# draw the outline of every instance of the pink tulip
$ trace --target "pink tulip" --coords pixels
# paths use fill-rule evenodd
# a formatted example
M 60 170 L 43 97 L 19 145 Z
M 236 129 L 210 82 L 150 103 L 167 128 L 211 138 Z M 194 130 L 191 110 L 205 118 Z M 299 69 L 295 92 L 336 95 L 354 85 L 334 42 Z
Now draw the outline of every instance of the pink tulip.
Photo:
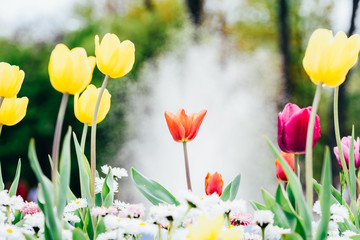
M 305 154 L 307 132 L 309 120 L 311 112 L 311 107 L 304 108 L 300 108 L 295 104 L 288 103 L 285 107 L 283 111 L 279 113 L 278 118 L 278 143 L 280 148 L 283 152 Z M 316 115 L 315 120 L 313 139 L 313 148 L 320 137 L 320 119 L 318 115 Z
M 341 144 L 343 153 L 347 167 L 348 169 L 349 167 L 349 157 L 351 140 L 351 136 L 347 136 L 349 137 L 343 137 L 341 140 Z M 360 165 L 360 141 L 359 137 L 355 140 L 354 138 L 354 153 L 355 169 L 357 169 Z M 338 162 L 341 168 L 341 166 L 342 166 L 340 157 L 338 147 L 334 147 L 334 149 L 333 150 Z

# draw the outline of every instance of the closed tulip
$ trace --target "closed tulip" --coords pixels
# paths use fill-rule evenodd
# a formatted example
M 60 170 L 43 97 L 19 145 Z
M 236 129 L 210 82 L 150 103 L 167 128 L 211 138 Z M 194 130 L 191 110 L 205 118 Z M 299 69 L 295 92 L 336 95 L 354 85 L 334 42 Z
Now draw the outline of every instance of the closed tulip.
M 351 140 L 351 136 L 347 136 L 349 137 L 343 137 L 341 140 L 341 145 L 343 153 L 347 167 L 349 170 L 350 148 Z M 354 153 L 355 169 L 358 169 L 360 165 L 360 141 L 359 137 L 355 139 L 354 140 Z M 339 153 L 338 147 L 334 147 L 333 151 L 340 166 L 341 168 L 342 166 L 341 161 Z
M 287 182 L 288 180 L 284 171 L 279 160 L 280 159 L 276 159 L 275 161 L 276 169 L 276 174 L 277 178 L 281 181 Z M 289 153 L 281 152 L 280 154 L 281 156 L 287 163 L 293 172 L 294 172 L 295 159 L 295 155 L 293 153 Z
M 19 98 L 15 97 L 9 98 L 5 98 L 2 105 L 0 109 L 0 123 L 3 125 L 11 126 L 16 124 L 22 120 L 25 117 L 28 103 L 28 98 L 26 97 Z
M 189 115 L 186 114 L 184 109 L 180 109 L 176 115 L 168 111 L 165 111 L 165 116 L 168 127 L 171 134 L 174 140 L 178 142 L 185 142 L 192 141 L 196 136 L 207 110 L 203 110 L 198 113 L 193 113 Z
M 63 44 L 58 44 L 54 49 L 51 54 L 48 69 L 49 73 L 50 81 L 53 87 L 58 91 L 63 93 L 67 93 L 73 95 L 81 92 L 88 86 L 91 81 L 95 64 L 95 57 L 92 56 L 88 57 L 85 49 L 77 47 L 71 50 Z
M 222 193 L 223 183 L 222 175 L 216 172 L 213 174 L 208 173 L 205 179 L 205 192 L 207 195 L 211 195 L 216 192 L 220 197 Z
M 95 107 L 98 96 L 99 96 L 100 88 L 97 88 L 93 85 L 89 85 L 85 91 L 81 95 L 77 94 L 74 97 L 74 110 L 76 118 L 81 122 L 86 123 L 90 126 L 92 125 Z M 107 89 L 105 89 L 100 102 L 99 110 L 97 118 L 97 123 L 101 122 L 106 116 L 109 111 L 111 103 L 111 96 Z
M 360 41 L 358 33 L 348 38 L 344 32 L 340 31 L 334 37 L 331 31 L 326 29 L 317 29 L 310 37 L 303 61 L 303 66 L 313 83 L 317 84 L 321 82 L 331 87 L 336 87 L 343 83 L 348 72 L 354 65 L 357 61 L 360 48 Z
M 18 93 L 20 89 L 24 79 L 25 74 L 24 71 L 20 70 L 18 66 L 13 65 L 13 66 L 9 64 L 4 62 L 0 62 L 0 96 L 6 98 L 10 98 L 15 97 Z
M 288 103 L 285 107 L 283 111 L 279 113 L 278 118 L 278 144 L 281 150 L 288 153 L 296 153 L 305 154 L 307 131 L 312 107 L 300 108 L 295 104 Z M 320 137 L 320 119 L 318 115 L 316 115 L 315 120 L 313 139 L 312 147 L 314 147 Z
M 120 42 L 119 38 L 114 34 L 107 33 L 99 44 L 99 35 L 95 35 L 95 52 L 97 65 L 100 71 L 104 74 L 108 75 L 112 78 L 117 78 L 121 77 L 125 75 L 132 69 L 135 59 L 135 46 L 131 41 L 127 40 Z

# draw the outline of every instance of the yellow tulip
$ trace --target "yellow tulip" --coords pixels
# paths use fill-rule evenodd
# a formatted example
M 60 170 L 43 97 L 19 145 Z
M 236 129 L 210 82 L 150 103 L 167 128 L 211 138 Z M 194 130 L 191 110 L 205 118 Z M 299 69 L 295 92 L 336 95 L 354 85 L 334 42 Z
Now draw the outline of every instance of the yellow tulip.
M 18 98 L 15 96 L 16 97 L 9 98 L 5 98 L 0 109 L 0 123 L 4 125 L 11 126 L 16 124 L 22 120 L 25 117 L 27 108 L 28 102 L 29 101 L 27 97 Z
M 120 43 L 119 38 L 114 34 L 107 33 L 103 38 L 99 45 L 99 37 L 97 34 L 95 37 L 95 52 L 97 65 L 100 71 L 104 74 L 108 75 L 113 78 L 117 78 L 121 77 L 125 75 L 132 69 L 135 59 L 135 48 L 134 44 L 130 41 L 126 40 Z
M 313 83 L 317 84 L 321 82 L 331 87 L 336 87 L 343 83 L 349 70 L 354 66 L 357 61 L 360 48 L 360 37 L 357 33 L 348 38 L 344 32 L 340 31 L 334 37 L 331 31 L 326 29 L 317 29 L 310 37 L 303 61 L 303 66 Z
M 88 57 L 87 56 L 85 49 L 77 47 L 71 50 L 63 44 L 58 44 L 54 49 L 51 54 L 48 68 L 50 79 L 52 85 L 57 91 L 74 95 L 74 94 L 82 92 L 91 81 L 93 72 L 95 65 L 95 57 L 92 56 Z
M 97 89 L 94 85 L 89 85 L 85 91 L 81 95 L 77 94 L 74 97 L 74 110 L 76 118 L 83 123 L 87 123 L 90 127 L 92 124 L 95 107 L 98 96 L 99 96 L 100 88 Z M 99 110 L 97 118 L 97 123 L 101 122 L 106 116 L 109 111 L 111 102 L 111 96 L 107 89 L 105 89 L 100 102 Z
M 197 225 L 192 225 L 188 226 L 188 234 L 187 239 L 192 240 L 238 240 L 243 239 L 243 231 L 239 228 L 234 227 L 223 230 L 224 224 L 224 218 L 222 214 L 218 214 L 215 218 L 212 219 L 205 215 L 199 216 L 198 220 Z
M 0 96 L 3 97 L 7 98 L 11 98 L 17 95 L 20 89 L 24 79 L 25 74 L 24 71 L 20 70 L 19 67 L 14 65 L 12 66 L 9 64 L 4 62 L 0 62 Z

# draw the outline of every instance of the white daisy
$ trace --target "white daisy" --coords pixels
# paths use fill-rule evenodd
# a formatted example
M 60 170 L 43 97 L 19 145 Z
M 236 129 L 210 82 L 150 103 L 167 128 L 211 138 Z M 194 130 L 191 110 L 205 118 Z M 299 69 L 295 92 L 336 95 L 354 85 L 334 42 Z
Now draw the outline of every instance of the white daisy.
M 33 214 L 28 214 L 24 216 L 25 223 L 24 221 L 24 223 L 34 228 L 35 227 L 42 229 L 44 226 L 44 220 L 45 218 L 43 213 L 41 212 Z
M 105 165 L 101 167 L 102 172 L 107 175 L 109 171 L 109 169 L 111 169 L 112 175 L 118 179 L 121 179 L 123 177 L 128 177 L 128 174 L 126 170 L 127 169 L 115 167 L 111 167 L 107 165 Z
M 273 240 L 277 239 L 277 240 L 281 238 L 282 234 L 286 234 L 291 232 L 291 229 L 284 229 L 277 226 L 271 225 L 269 225 L 266 229 L 266 239 L 273 239 Z
M 117 229 L 117 230 L 105 232 L 106 233 L 99 234 L 99 235 L 96 240 L 123 240 L 124 233 L 122 229 Z
M 271 211 L 267 210 L 258 210 L 254 212 L 253 218 L 253 222 L 257 225 L 262 228 L 264 228 L 268 225 L 269 225 L 273 224 L 274 220 L 274 215 Z
M 72 213 L 68 212 L 69 213 L 64 213 L 64 215 L 63 219 L 68 222 L 70 222 L 77 223 L 81 221 L 79 217 L 79 216 L 76 215 Z
M 0 236 L 7 240 L 21 240 L 25 239 L 25 238 L 22 233 L 21 229 L 13 225 L 5 224 L 0 227 Z
M 72 231 L 68 229 L 62 229 L 62 239 L 65 240 L 70 240 L 74 239 L 72 237 Z
M 347 208 L 346 207 L 339 204 L 333 204 L 330 208 L 331 216 L 331 220 L 334 220 L 336 222 L 344 222 L 344 219 L 348 219 L 349 217 L 349 213 Z
M 316 214 L 321 215 L 321 210 L 320 201 L 317 200 L 314 204 L 313 207 L 313 212 L 318 213 Z
M 100 193 L 102 190 L 105 180 L 105 178 L 101 178 L 97 177 L 95 179 L 95 193 Z M 113 187 L 112 185 L 114 192 L 114 193 L 118 192 L 118 183 L 115 181 L 113 181 Z
M 87 207 L 88 203 L 87 205 L 87 200 L 84 198 L 80 198 L 73 200 L 68 203 L 66 207 L 65 205 L 64 212 L 73 212 L 77 210 L 78 209 L 82 208 Z

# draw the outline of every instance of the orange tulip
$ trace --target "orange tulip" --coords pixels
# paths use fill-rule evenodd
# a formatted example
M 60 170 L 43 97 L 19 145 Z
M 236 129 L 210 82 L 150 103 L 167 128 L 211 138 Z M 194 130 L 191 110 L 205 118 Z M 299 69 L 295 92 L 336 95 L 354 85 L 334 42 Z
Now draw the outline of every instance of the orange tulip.
M 213 174 L 208 173 L 205 179 L 205 191 L 207 195 L 210 195 L 214 193 L 215 191 L 220 197 L 222 193 L 223 184 L 222 175 L 216 172 Z
M 189 115 L 186 115 L 184 109 L 180 109 L 176 115 L 168 111 L 165 111 L 165 116 L 168 127 L 171 134 L 174 140 L 178 142 L 186 142 L 191 141 L 195 138 L 197 134 L 204 117 L 208 110 L 203 110 L 198 113 L 193 113 Z
M 281 181 L 287 182 L 288 180 L 284 171 L 278 158 L 277 160 L 276 158 L 275 162 L 276 168 L 276 174 L 277 178 Z M 286 161 L 294 173 L 295 158 L 295 156 L 293 153 L 289 153 L 281 152 L 280 154 L 282 158 Z

